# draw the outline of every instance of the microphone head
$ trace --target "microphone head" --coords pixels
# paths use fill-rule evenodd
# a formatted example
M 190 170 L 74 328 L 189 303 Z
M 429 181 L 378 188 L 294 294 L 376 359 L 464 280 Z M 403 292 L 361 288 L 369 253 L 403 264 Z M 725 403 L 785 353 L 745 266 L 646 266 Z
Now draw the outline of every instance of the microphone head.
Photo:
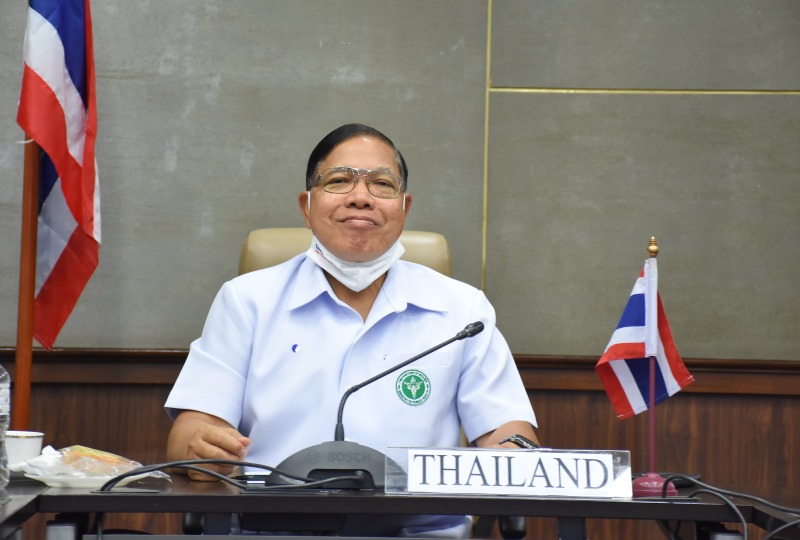
M 461 331 L 457 334 L 456 338 L 460 340 L 461 339 L 472 337 L 480 333 L 484 330 L 484 324 L 480 321 L 476 321 L 469 324 Z

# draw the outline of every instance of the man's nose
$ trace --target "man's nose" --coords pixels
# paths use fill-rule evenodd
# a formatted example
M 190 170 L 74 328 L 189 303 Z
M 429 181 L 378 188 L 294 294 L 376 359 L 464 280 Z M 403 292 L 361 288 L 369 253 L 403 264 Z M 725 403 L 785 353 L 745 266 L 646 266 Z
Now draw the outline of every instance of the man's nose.
M 373 197 L 368 188 L 367 177 L 368 176 L 359 174 L 355 179 L 355 184 L 353 190 L 349 193 L 351 200 L 359 205 L 367 205 L 371 204 Z
M 368 179 L 368 175 L 363 173 L 359 173 L 356 177 L 353 192 L 359 192 L 365 195 L 371 196 L 369 189 Z

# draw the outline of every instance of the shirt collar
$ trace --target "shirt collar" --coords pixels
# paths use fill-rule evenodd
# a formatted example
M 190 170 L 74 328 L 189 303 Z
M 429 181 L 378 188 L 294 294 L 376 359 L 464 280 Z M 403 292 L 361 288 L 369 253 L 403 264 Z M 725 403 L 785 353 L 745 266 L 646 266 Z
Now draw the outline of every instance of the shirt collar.
M 398 261 L 389 271 L 381 292 L 396 312 L 406 311 L 408 304 L 427 311 L 447 312 L 448 308 L 442 301 L 436 290 L 436 286 L 432 284 L 431 280 L 423 278 L 417 279 L 419 274 L 415 264 L 402 261 Z
M 333 299 L 334 295 L 321 268 L 303 254 L 302 259 L 296 270 L 296 276 L 294 280 L 294 286 L 289 299 L 287 306 L 289 310 L 297 309 L 311 302 L 321 295 L 327 292 Z

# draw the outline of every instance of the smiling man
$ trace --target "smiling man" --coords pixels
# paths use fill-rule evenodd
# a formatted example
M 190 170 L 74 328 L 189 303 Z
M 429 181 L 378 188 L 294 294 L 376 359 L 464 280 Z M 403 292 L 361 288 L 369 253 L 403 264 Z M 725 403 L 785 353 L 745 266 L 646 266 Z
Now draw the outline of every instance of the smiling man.
M 313 150 L 307 164 L 306 189 L 297 197 L 300 210 L 313 235 L 309 250 L 278 266 L 246 274 L 225 283 L 213 303 L 201 337 L 192 343 L 187 360 L 165 406 L 175 420 L 168 441 L 168 457 L 173 460 L 210 458 L 249 461 L 275 466 L 297 451 L 332 439 L 339 402 L 344 391 L 452 336 L 473 321 L 482 321 L 486 330 L 471 339 L 458 341 L 421 359 L 399 373 L 376 381 L 350 397 L 344 419 L 350 439 L 385 453 L 388 447 L 458 447 L 462 429 L 469 441 L 476 446 L 515 446 L 504 441 L 515 434 L 535 441 L 535 418 L 507 344 L 495 325 L 495 312 L 481 291 L 422 266 L 400 260 L 404 250 L 399 240 L 413 198 L 407 191 L 408 169 L 400 152 L 388 137 L 368 125 L 348 124 L 329 133 Z M 394 523 L 354 524 L 340 534 L 468 537 L 471 521 L 463 516 L 416 516 Z M 190 473 L 192 479 L 209 480 L 210 476 Z M 231 468 L 215 467 L 218 472 L 229 473 Z

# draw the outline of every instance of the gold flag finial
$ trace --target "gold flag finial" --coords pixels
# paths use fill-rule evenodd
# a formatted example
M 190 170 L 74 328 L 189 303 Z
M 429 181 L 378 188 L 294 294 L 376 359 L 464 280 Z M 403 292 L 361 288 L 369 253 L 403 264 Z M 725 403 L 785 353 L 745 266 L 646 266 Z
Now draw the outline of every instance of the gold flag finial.
M 647 250 L 650 255 L 651 258 L 655 258 L 658 254 L 659 250 L 659 248 L 657 244 L 655 236 L 651 236 Z

